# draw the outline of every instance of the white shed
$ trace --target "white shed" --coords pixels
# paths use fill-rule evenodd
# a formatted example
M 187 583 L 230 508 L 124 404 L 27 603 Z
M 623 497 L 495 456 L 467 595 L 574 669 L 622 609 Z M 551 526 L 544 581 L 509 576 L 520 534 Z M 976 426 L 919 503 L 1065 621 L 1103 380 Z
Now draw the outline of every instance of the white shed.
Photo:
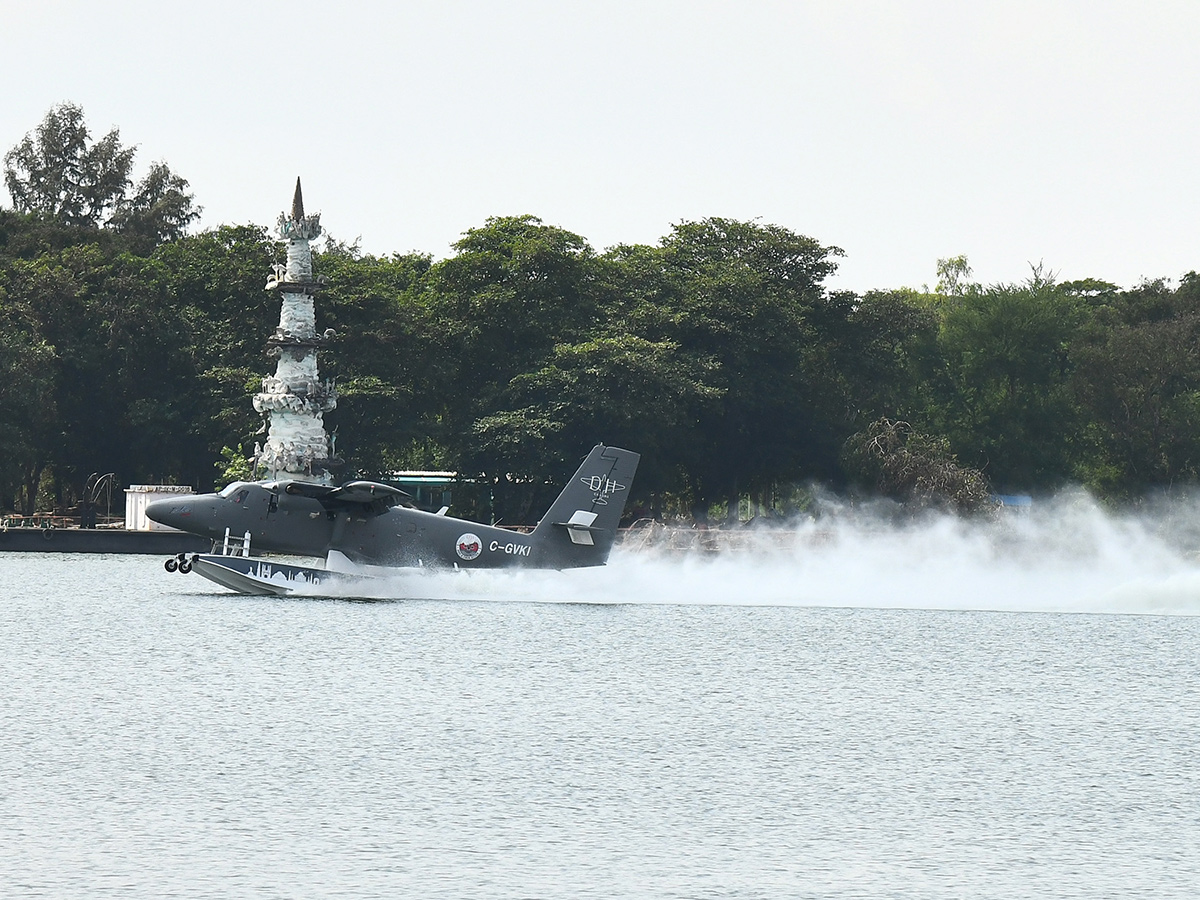
M 133 531 L 171 532 L 179 530 L 149 520 L 146 516 L 146 508 L 150 502 L 167 497 L 194 493 L 192 486 L 164 485 L 130 485 L 125 491 L 126 496 L 125 511 L 125 529 Z

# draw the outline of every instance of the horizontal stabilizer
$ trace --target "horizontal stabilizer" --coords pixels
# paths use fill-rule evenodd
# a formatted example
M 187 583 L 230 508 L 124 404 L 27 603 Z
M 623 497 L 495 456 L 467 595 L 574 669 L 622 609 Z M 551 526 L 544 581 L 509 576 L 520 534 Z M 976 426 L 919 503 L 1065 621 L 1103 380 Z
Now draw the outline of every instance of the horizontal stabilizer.
M 569 537 L 573 543 L 591 546 L 595 543 L 591 533 L 592 525 L 598 517 L 598 513 L 581 510 L 576 510 L 566 523 L 555 523 L 564 525 L 568 530 Z

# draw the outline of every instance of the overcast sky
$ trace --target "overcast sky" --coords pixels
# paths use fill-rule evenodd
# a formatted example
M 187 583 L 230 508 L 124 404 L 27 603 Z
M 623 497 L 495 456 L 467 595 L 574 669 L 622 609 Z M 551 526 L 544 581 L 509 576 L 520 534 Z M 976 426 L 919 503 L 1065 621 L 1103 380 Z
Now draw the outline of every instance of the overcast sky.
M 599 251 L 616 243 L 655 243 L 678 221 L 719 215 L 781 225 L 846 250 L 834 286 L 858 290 L 934 283 L 936 259 L 965 253 L 982 282 L 1021 280 L 1038 260 L 1064 278 L 1099 277 L 1128 287 L 1146 277 L 1177 277 L 1200 266 L 1200 1 L 880 0 L 558 2 L 310 2 L 0 0 L 0 152 L 14 146 L 59 101 L 81 104 L 95 138 L 116 125 L 124 142 L 138 145 L 137 173 L 160 158 L 190 181 L 208 225 L 274 222 L 302 175 L 307 206 L 333 235 L 376 253 L 419 251 L 445 257 L 460 234 L 491 216 L 528 213 L 581 234 Z

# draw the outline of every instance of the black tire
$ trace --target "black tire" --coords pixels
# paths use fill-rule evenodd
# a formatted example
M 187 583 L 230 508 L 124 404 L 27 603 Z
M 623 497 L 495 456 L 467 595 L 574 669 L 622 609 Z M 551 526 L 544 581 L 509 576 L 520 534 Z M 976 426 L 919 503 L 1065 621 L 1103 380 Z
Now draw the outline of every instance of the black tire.
M 173 557 L 165 561 L 164 566 L 167 572 L 175 572 L 179 567 L 178 561 Z
M 178 571 L 183 574 L 188 574 L 192 569 L 192 563 L 186 560 L 179 563 L 178 566 Z
M 42 538 L 47 541 L 51 540 L 52 533 L 52 529 L 48 526 L 42 529 Z

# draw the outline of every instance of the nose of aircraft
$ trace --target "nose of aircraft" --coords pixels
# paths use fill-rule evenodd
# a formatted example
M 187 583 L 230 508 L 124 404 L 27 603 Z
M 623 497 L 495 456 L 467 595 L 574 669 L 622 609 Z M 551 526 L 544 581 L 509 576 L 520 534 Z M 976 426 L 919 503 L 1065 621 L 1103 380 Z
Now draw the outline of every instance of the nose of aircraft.
M 194 498 L 186 495 L 178 498 L 169 497 L 151 501 L 146 508 L 146 516 L 153 521 L 165 525 L 186 531 L 193 530 L 188 526 L 194 526 L 195 522 L 194 514 L 196 509 Z

